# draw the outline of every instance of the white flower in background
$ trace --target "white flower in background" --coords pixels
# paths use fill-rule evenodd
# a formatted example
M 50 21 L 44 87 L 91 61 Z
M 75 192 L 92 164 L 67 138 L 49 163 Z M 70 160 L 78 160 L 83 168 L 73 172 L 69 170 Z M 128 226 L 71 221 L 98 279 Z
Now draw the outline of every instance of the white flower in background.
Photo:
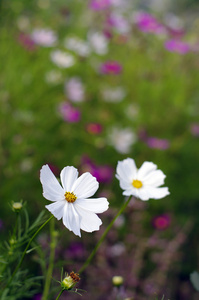
M 50 53 L 52 54 L 50 55 L 52 62 L 54 62 L 58 67 L 63 68 L 67 68 L 73 66 L 75 64 L 75 60 L 73 56 L 70 54 L 66 52 L 60 50 L 56 50 Z
M 134 132 L 129 128 L 121 129 L 117 128 L 113 127 L 115 128 L 112 128 L 108 135 L 108 143 L 114 147 L 119 153 L 125 154 L 129 153 L 130 150 L 132 145 L 136 142 L 137 138 Z
M 87 232 L 92 232 L 100 229 L 98 228 L 102 223 L 101 219 L 95 213 L 101 213 L 107 210 L 109 204 L 106 198 L 89 198 L 97 191 L 99 184 L 94 176 L 87 172 L 78 177 L 78 170 L 72 166 L 68 166 L 62 169 L 60 176 L 62 187 L 50 169 L 48 165 L 44 165 L 40 172 L 40 178 L 43 188 L 43 196 L 48 200 L 54 203 L 45 206 L 58 220 L 62 219 L 65 226 L 76 235 L 81 236 L 80 229 L 81 229 Z
M 18 17 L 16 21 L 16 23 L 18 27 L 21 31 L 27 31 L 25 30 L 29 29 L 30 25 L 30 21 L 28 17 L 22 15 Z
M 88 40 L 90 44 L 91 47 L 96 54 L 101 55 L 105 55 L 108 51 L 108 42 L 106 38 L 102 33 L 98 32 L 90 32 L 88 35 Z
M 194 288 L 198 291 L 199 291 L 199 273 L 196 271 L 195 271 L 191 273 L 190 276 L 190 280 Z
M 128 196 L 132 195 L 143 200 L 148 200 L 151 198 L 156 199 L 160 199 L 170 194 L 167 187 L 159 187 L 164 183 L 165 175 L 161 170 L 157 170 L 157 165 L 151 162 L 144 162 L 140 168 L 141 169 L 137 169 L 134 159 L 128 158 L 122 161 L 119 161 L 116 170 L 116 177 L 120 183 L 120 187 L 124 190 L 123 195 Z
M 102 93 L 103 100 L 107 102 L 112 102 L 116 103 L 120 102 L 125 98 L 126 94 L 126 92 L 124 88 L 120 87 L 116 87 L 114 88 L 107 88 L 103 89 L 101 93 Z
M 55 32 L 49 29 L 34 29 L 31 35 L 32 40 L 37 44 L 46 47 L 50 47 L 55 45 L 57 40 L 57 36 L 56 36 Z
M 68 99 L 72 101 L 73 102 L 82 102 L 84 99 L 85 94 L 85 90 L 83 85 L 80 79 L 81 78 L 75 77 L 71 78 L 65 83 L 65 94 L 67 95 Z
M 45 79 L 47 83 L 53 84 L 57 84 L 61 82 L 62 80 L 62 75 L 60 71 L 54 70 L 52 70 L 48 72 L 45 75 Z
M 64 44 L 66 48 L 73 51 L 79 55 L 85 57 L 87 57 L 90 53 L 90 48 L 87 42 L 84 41 L 77 37 L 70 37 L 65 39 L 65 43 Z

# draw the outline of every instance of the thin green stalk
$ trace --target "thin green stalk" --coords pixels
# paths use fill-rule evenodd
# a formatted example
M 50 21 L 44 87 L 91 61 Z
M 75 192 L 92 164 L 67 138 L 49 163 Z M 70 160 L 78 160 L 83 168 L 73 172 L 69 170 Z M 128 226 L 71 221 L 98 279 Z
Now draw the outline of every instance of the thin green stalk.
M 89 257 L 88 257 L 86 261 L 80 269 L 78 273 L 79 273 L 83 272 L 90 263 L 98 249 L 108 233 L 111 228 L 118 217 L 119 216 L 121 215 L 127 206 L 130 201 L 132 197 L 131 195 L 125 203 L 124 201 L 124 203 L 114 218 L 111 222 L 107 227 L 94 249 L 91 253 Z
M 22 263 L 28 249 L 31 243 L 36 236 L 40 231 L 54 216 L 52 215 L 47 221 L 42 224 L 38 230 L 37 230 L 29 241 L 25 249 L 19 262 L 12 275 L 5 288 L 5 289 L 9 286 L 13 279 L 16 273 L 20 267 Z
M 51 223 L 50 221 L 50 230 L 51 238 L 50 251 L 49 264 L 45 280 L 44 291 L 43 290 L 42 300 L 46 300 L 48 299 L 48 295 L 50 287 L 51 279 L 53 270 L 54 262 L 55 253 L 56 241 L 56 235 L 54 229 L 54 218 Z
M 63 288 L 58 295 L 56 299 L 57 300 L 59 299 L 62 294 L 64 290 Z

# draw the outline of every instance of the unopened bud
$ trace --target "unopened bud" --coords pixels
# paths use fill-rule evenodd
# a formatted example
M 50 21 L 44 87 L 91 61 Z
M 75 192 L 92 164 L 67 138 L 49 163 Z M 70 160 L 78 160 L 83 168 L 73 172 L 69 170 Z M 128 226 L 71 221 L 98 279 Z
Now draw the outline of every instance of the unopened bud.
M 73 288 L 80 280 L 79 274 L 72 272 L 71 271 L 70 275 L 67 275 L 64 279 L 61 284 L 64 289 L 69 290 Z
M 23 206 L 21 202 L 14 202 L 12 205 L 13 210 L 17 212 L 21 210 Z
M 118 287 L 122 285 L 123 283 L 123 277 L 121 276 L 113 276 L 112 281 L 113 285 Z

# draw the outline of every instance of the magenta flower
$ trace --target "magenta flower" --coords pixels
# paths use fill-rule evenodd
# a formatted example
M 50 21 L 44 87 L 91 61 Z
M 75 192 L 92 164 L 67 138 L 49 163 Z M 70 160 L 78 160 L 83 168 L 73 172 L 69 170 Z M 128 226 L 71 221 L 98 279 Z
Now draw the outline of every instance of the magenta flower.
M 101 133 L 103 129 L 102 125 L 98 123 L 91 123 L 87 124 L 86 128 L 87 132 L 91 134 L 96 135 Z
M 79 122 L 81 117 L 81 113 L 77 108 L 73 107 L 70 103 L 66 102 L 62 102 L 59 107 L 59 111 L 61 115 L 64 120 L 65 121 L 70 123 L 74 123 Z
M 184 42 L 180 40 L 171 39 L 173 40 L 169 40 L 165 42 L 165 47 L 168 51 L 173 52 L 179 53 L 180 54 L 184 54 L 188 53 L 191 49 L 190 50 L 190 46 L 189 44 Z
M 170 216 L 167 214 L 164 214 L 157 216 L 153 218 L 152 223 L 153 227 L 159 230 L 164 230 L 168 228 L 170 226 L 171 220 Z
M 91 0 L 90 5 L 89 4 L 90 9 L 95 10 L 93 11 L 98 11 L 108 9 L 106 8 L 110 7 L 111 3 L 111 0 Z
M 195 123 L 193 123 L 190 128 L 191 134 L 196 137 L 198 137 L 199 135 L 199 124 Z
M 122 69 L 122 66 L 116 61 L 108 61 L 103 64 L 102 64 L 100 68 L 100 72 L 103 74 L 112 74 L 116 75 L 121 73 Z
M 161 139 L 154 137 L 149 137 L 147 140 L 147 145 L 151 148 L 153 148 L 161 150 L 165 150 L 169 148 L 170 144 L 170 142 L 166 139 Z
M 107 165 L 96 165 L 89 157 L 85 156 L 82 159 L 82 165 L 81 170 L 82 168 L 83 172 L 87 171 L 91 173 L 99 182 L 104 183 L 109 183 L 111 182 L 113 178 L 114 170 L 111 166 Z
M 150 33 L 159 34 L 163 34 L 166 32 L 166 28 L 155 19 L 155 17 L 145 12 L 137 12 L 134 17 L 136 25 L 137 25 L 140 31 Z

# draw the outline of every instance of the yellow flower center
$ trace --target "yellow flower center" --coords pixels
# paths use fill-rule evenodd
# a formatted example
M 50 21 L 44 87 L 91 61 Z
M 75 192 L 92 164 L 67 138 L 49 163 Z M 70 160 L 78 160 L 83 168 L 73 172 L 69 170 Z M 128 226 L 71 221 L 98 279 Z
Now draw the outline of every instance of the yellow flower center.
M 142 187 L 143 185 L 141 181 L 139 180 L 133 180 L 132 184 L 133 186 L 134 187 L 138 189 Z
M 66 191 L 65 195 L 64 195 L 66 200 L 70 203 L 71 203 L 75 202 L 77 198 L 75 194 L 72 192 L 73 193 L 67 192 Z

